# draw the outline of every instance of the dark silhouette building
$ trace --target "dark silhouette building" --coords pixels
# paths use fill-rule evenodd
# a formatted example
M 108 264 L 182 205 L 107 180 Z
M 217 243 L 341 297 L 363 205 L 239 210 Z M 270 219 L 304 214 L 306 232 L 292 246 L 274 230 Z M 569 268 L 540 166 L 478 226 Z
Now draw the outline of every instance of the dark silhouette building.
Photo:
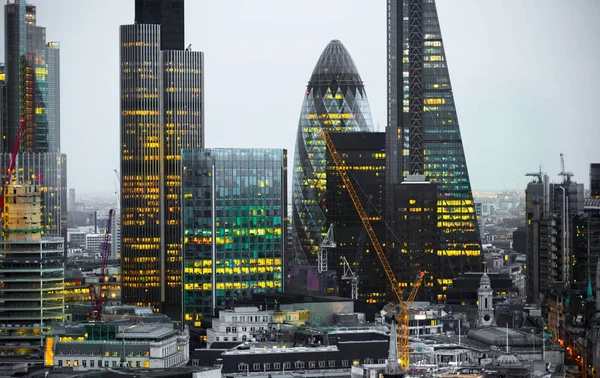
M 185 28 L 184 5 L 184 0 L 135 0 L 135 24 L 154 24 L 161 25 L 161 50 L 184 50 L 184 32 Z
M 593 198 L 600 198 L 600 163 L 591 163 L 590 166 L 590 196 Z
M 177 320 L 181 318 L 182 284 L 181 195 L 181 149 L 186 148 L 202 148 L 204 144 L 203 52 L 162 47 L 163 25 L 137 23 L 132 25 L 123 25 L 120 29 L 121 149 L 121 221 L 122 295 L 124 303 L 151 306 Z M 147 22 L 158 20 L 143 18 Z M 146 14 L 154 14 L 149 9 Z M 163 2 L 172 5 L 176 2 Z
M 325 142 L 319 134 L 320 130 L 344 132 L 373 131 L 370 109 L 363 82 L 349 53 L 340 41 L 332 40 L 323 51 L 314 69 L 307 86 L 301 111 L 297 134 L 292 188 L 293 214 L 293 254 L 287 259 L 289 271 L 292 267 L 316 262 L 318 248 L 328 228 L 324 206 L 327 182 Z
M 369 303 L 379 303 L 385 301 L 387 279 L 362 222 L 331 156 L 327 152 L 327 175 L 325 196 L 322 207 L 325 212 L 327 224 L 335 223 L 334 233 L 337 246 L 328 253 L 328 268 L 335 272 L 335 277 L 342 278 L 344 271 L 341 257 L 345 257 L 359 279 L 358 291 L 360 299 L 364 299 Z M 345 133 L 333 132 L 330 135 L 338 153 L 344 160 L 347 172 L 352 182 L 374 230 L 381 242 L 385 241 L 385 225 L 381 216 L 385 213 L 385 133 L 371 132 Z M 339 296 L 351 297 L 351 281 L 337 279 Z
M 526 226 L 518 226 L 517 230 L 513 231 L 513 243 L 512 248 L 516 253 L 526 254 L 527 250 L 527 238 L 526 236 L 527 230 Z
M 438 249 L 434 252 L 437 275 L 429 281 L 435 284 L 432 288 L 438 300 L 444 300 L 444 290 L 455 278 L 468 271 L 477 271 L 481 269 L 481 244 L 467 167 L 444 47 L 435 2 L 431 0 L 388 0 L 388 118 L 386 154 L 387 158 L 386 176 L 388 188 L 387 217 L 395 234 L 400 234 L 401 223 L 398 219 L 397 208 L 415 195 L 409 191 L 394 189 L 410 175 L 425 175 L 425 180 L 437 185 Z M 390 257 L 401 253 L 403 241 L 394 243 L 395 238 L 390 231 L 386 239 Z M 420 266 L 412 266 L 414 275 Z M 429 249 L 424 246 L 418 249 Z

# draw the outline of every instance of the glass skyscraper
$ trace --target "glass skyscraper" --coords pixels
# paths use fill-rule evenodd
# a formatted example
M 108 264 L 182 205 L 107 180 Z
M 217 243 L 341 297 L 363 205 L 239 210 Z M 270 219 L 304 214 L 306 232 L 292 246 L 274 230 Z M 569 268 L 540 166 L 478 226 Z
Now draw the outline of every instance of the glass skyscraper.
M 216 306 L 233 305 L 236 300 L 250 298 L 253 293 L 283 291 L 283 253 L 285 246 L 285 226 L 287 206 L 287 151 L 280 149 L 197 149 L 182 151 L 183 235 L 184 273 L 183 277 L 184 287 L 183 309 L 185 322 L 199 327 L 202 315 L 212 316 Z
M 293 204 L 293 254 L 287 262 L 288 267 L 315 262 L 317 250 L 329 226 L 326 216 L 325 198 L 327 179 L 326 175 L 327 155 L 325 142 L 319 134 L 321 130 L 344 132 L 373 131 L 370 109 L 363 82 L 351 57 L 344 45 L 339 40 L 332 40 L 323 51 L 314 69 L 307 86 L 301 111 L 295 149 L 292 196 Z
M 19 129 L 24 125 L 13 178 L 18 182 L 40 186 L 43 234 L 47 235 L 66 236 L 66 185 L 66 155 L 60 153 L 60 51 L 58 42 L 46 42 L 46 29 L 36 24 L 36 5 L 27 4 L 25 0 L 11 0 L 5 6 L 5 58 L 4 83 L 2 102 L 2 120 L 0 149 L 3 153 L 2 158 L 3 173 L 8 167 L 12 150 L 19 136 Z
M 121 220 L 122 292 L 123 302 L 153 307 L 177 320 L 181 315 L 181 268 L 182 264 L 181 245 L 181 162 L 181 148 L 202 148 L 204 143 L 203 120 L 203 53 L 194 51 L 166 49 L 161 45 L 161 24 L 137 24 L 120 26 L 121 67 Z
M 154 24 L 161 25 L 161 50 L 184 50 L 184 32 L 185 28 L 184 5 L 184 0 L 135 0 L 135 24 Z
M 329 152 L 326 157 L 327 167 L 327 182 L 324 203 L 326 211 L 325 215 L 328 223 L 335 223 L 334 235 L 337 247 L 328 252 L 328 269 L 336 271 L 336 277 L 341 278 L 344 273 L 344 266 L 339 264 L 345 256 L 353 270 L 359 277 L 358 293 L 360 299 L 364 299 L 369 303 L 380 303 L 386 301 L 386 278 L 385 273 L 344 183 Z M 377 132 L 343 133 L 331 132 L 330 135 L 338 153 L 343 159 L 346 169 L 364 209 L 379 240 L 384 242 L 386 230 L 382 217 L 385 213 L 386 198 L 385 193 L 385 133 Z M 351 280 L 338 280 L 338 294 L 345 297 L 351 297 Z
M 388 217 L 393 223 L 399 203 L 406 203 L 406 198 L 395 198 L 396 195 L 410 195 L 409 191 L 393 189 L 411 175 L 422 175 L 437 186 L 437 225 L 439 242 L 435 270 L 426 275 L 425 286 L 439 294 L 437 298 L 443 300 L 443 291 L 451 283 L 453 278 L 467 271 L 477 271 L 481 269 L 481 246 L 468 172 L 436 8 L 435 0 L 388 0 L 388 112 L 387 145 Z M 402 246 L 388 234 L 387 244 L 392 250 L 392 255 L 402 253 Z M 416 275 L 418 266 L 411 266 Z M 400 222 L 396 222 L 393 228 L 398 229 Z
M 50 42 L 46 44 L 46 55 L 48 71 L 47 100 L 48 143 L 48 150 L 51 152 L 60 152 L 60 46 L 58 42 Z

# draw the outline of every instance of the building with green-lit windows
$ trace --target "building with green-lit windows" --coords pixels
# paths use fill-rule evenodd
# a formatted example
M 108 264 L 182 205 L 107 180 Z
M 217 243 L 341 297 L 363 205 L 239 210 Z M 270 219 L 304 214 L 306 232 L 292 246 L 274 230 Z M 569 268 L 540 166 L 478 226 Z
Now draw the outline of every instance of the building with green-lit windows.
M 199 327 L 202 315 L 213 315 L 216 307 L 234 304 L 237 300 L 250 298 L 253 293 L 266 293 L 281 292 L 283 288 L 282 268 L 284 256 L 287 201 L 287 151 L 282 149 L 183 149 L 182 154 L 182 215 L 183 239 L 183 319 L 190 325 Z
M 428 270 L 419 298 L 432 296 L 439 301 L 445 300 L 445 291 L 455 278 L 468 271 L 481 271 L 482 265 L 480 237 L 466 161 L 435 0 L 387 0 L 388 60 L 388 118 L 386 154 L 386 166 L 388 222 L 400 241 L 390 232 L 387 238 L 388 254 L 400 268 L 399 277 L 400 284 L 406 287 L 411 286 L 417 271 L 423 269 Z M 432 238 L 420 236 L 420 246 L 414 239 L 402 240 L 404 223 L 398 212 L 398 208 L 420 217 L 424 227 L 432 209 L 437 209 L 437 239 L 432 244 Z M 415 176 L 436 185 L 438 203 L 416 206 L 423 201 L 429 201 L 419 191 L 420 185 L 413 185 Z M 414 261 L 435 262 L 433 266 L 428 267 Z M 404 232 L 405 237 L 412 238 L 412 234 Z M 416 251 L 414 256 L 410 256 L 409 250 Z M 404 181 L 412 184 L 401 187 Z

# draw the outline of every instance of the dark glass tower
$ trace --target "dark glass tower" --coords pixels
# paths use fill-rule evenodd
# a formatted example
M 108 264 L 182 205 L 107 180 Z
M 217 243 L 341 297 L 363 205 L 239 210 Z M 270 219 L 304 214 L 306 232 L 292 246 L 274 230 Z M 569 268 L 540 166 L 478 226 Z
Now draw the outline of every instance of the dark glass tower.
M 138 24 L 121 26 L 121 166 L 121 220 L 122 294 L 123 302 L 153 307 L 177 320 L 181 317 L 182 286 L 181 221 L 181 148 L 202 148 L 204 143 L 203 122 L 203 54 L 199 52 L 179 50 L 164 50 L 161 45 L 161 24 Z
M 388 217 L 398 236 L 401 222 L 395 222 L 397 206 L 408 199 L 395 196 L 411 196 L 410 191 L 394 189 L 410 175 L 424 175 L 427 181 L 437 184 L 437 224 L 439 245 L 436 254 L 436 268 L 429 276 L 429 285 L 434 284 L 433 293 L 438 293 L 438 299 L 443 300 L 443 290 L 458 276 L 467 271 L 481 270 L 481 246 L 468 172 L 436 8 L 435 0 L 388 0 L 388 114 L 387 145 Z M 402 253 L 401 245 L 388 232 L 387 243 L 391 255 Z M 428 246 L 422 246 L 420 250 L 427 250 Z M 413 266 L 414 274 L 419 267 Z
M 184 50 L 184 23 L 185 19 L 184 14 L 184 0 L 135 0 L 135 24 L 154 24 L 161 25 L 161 50 Z
M 283 291 L 283 253 L 286 242 L 284 229 L 287 209 L 287 151 L 280 149 L 198 149 L 182 151 L 183 174 L 182 179 L 183 202 L 184 294 L 183 308 L 185 322 L 199 327 L 202 315 L 213 316 L 215 307 L 234 304 L 236 300 L 249 299 L 253 293 L 270 293 Z
M 380 303 L 386 300 L 386 279 L 385 274 L 360 218 L 342 179 L 339 174 L 330 153 L 327 153 L 327 165 L 326 188 L 324 203 L 327 224 L 335 223 L 335 239 L 338 246 L 328 252 L 328 268 L 335 271 L 336 277 L 343 278 L 344 268 L 340 263 L 344 256 L 359 278 L 358 293 L 360 299 L 364 299 L 369 303 Z M 385 240 L 385 227 L 382 216 L 385 212 L 385 133 L 375 132 L 341 133 L 331 131 L 330 135 L 339 155 L 343 157 L 348 175 L 352 181 L 364 209 L 379 240 Z M 339 296 L 351 297 L 351 281 L 337 279 Z
M 373 131 L 370 109 L 363 82 L 349 53 L 340 41 L 334 39 L 326 46 L 315 67 L 308 83 L 301 112 L 298 128 L 294 161 L 293 186 L 292 190 L 294 239 L 293 253 L 288 262 L 290 267 L 316 261 L 316 253 L 329 225 L 326 221 L 325 195 L 327 182 L 326 163 L 327 155 L 325 143 L 319 134 L 321 130 L 341 132 Z

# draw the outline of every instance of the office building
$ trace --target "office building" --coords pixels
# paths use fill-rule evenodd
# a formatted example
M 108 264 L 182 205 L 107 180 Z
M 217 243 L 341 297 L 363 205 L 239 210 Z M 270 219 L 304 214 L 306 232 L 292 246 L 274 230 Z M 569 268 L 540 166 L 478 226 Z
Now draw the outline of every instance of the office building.
M 349 53 L 340 41 L 334 39 L 326 47 L 319 58 L 308 83 L 305 93 L 298 127 L 295 151 L 292 194 L 293 208 L 293 218 L 292 223 L 294 227 L 293 254 L 289 257 L 287 268 L 316 262 L 316 253 L 329 226 L 323 206 L 325 199 L 327 174 L 326 169 L 326 155 L 325 142 L 319 134 L 320 130 L 342 132 L 373 131 L 370 109 L 363 82 Z
M 328 268 L 334 272 L 336 277 L 343 278 L 344 267 L 341 263 L 344 256 L 359 279 L 358 291 L 359 297 L 371 303 L 377 303 L 385 300 L 386 281 L 385 274 L 373 247 L 370 239 L 332 158 L 327 151 L 326 170 L 326 188 L 322 207 L 325 211 L 327 224 L 335 224 L 334 237 L 338 247 L 328 252 Z M 385 133 L 369 132 L 346 133 L 342 132 L 331 132 L 330 135 L 339 155 L 343 157 L 348 175 L 352 181 L 364 209 L 378 238 L 383 242 L 385 238 L 385 226 L 381 215 L 385 214 Z M 335 283 L 339 286 L 335 290 L 340 296 L 351 297 L 351 281 L 340 279 Z
M 60 146 L 60 47 L 59 42 L 48 42 L 46 45 L 46 56 L 48 76 L 47 77 L 47 105 L 46 109 L 48 126 L 48 151 L 56 153 L 61 151 Z
M 541 305 L 544 314 L 547 318 L 547 326 L 555 338 L 559 339 L 564 332 L 564 316 L 568 303 L 569 290 L 577 288 L 577 285 L 572 286 L 573 280 L 589 279 L 581 276 L 582 272 L 578 268 L 583 267 L 590 268 L 579 259 L 588 254 L 581 252 L 580 238 L 585 236 L 587 232 L 580 227 L 586 225 L 582 215 L 585 206 L 583 184 L 572 182 L 569 174 L 565 175 L 563 182 L 559 184 L 550 184 L 548 176 L 540 172 L 532 182 L 528 184 L 526 191 L 527 245 L 527 300 L 531 303 L 537 303 Z
M 63 239 L 59 237 L 42 237 L 40 187 L 32 185 L 9 185 L 4 188 L 4 202 L 2 238 L 2 257 L 0 265 L 0 273 L 2 280 L 0 287 L 0 353 L 4 356 L 38 355 L 42 353 L 45 337 L 54 325 L 62 323 L 64 315 L 64 280 Z
M 184 14 L 184 0 L 135 0 L 135 24 L 154 24 L 161 25 L 161 39 L 160 44 L 162 50 L 184 50 L 184 44 L 185 19 Z
M 75 188 L 69 188 L 68 195 L 68 212 L 74 212 L 76 209 L 76 204 L 75 206 L 76 200 L 76 193 Z
M 154 24 L 155 18 L 145 18 L 155 13 L 151 9 L 167 9 L 181 2 L 165 1 L 137 1 L 136 6 L 136 24 L 120 26 L 121 130 L 121 246 L 123 274 L 123 302 L 154 307 L 177 321 L 181 315 L 181 214 L 180 191 L 181 176 L 180 151 L 184 148 L 202 148 L 204 143 L 203 120 L 203 53 L 189 50 L 175 49 L 173 45 L 162 46 L 161 41 L 165 37 L 162 24 Z M 172 25 L 180 22 L 183 15 L 183 5 L 175 11 L 165 11 L 160 18 L 161 23 Z M 168 41 L 176 36 L 169 32 Z M 183 29 L 177 37 L 183 40 Z
M 5 55 L 4 86 L 2 102 L 2 141 L 1 145 L 3 173 L 9 166 L 10 154 L 20 139 L 19 153 L 28 156 L 18 158 L 15 165 L 16 173 L 13 177 L 19 183 L 36 185 L 40 187 L 42 206 L 42 227 L 45 235 L 66 236 L 67 206 L 67 184 L 66 155 L 60 153 L 60 51 L 58 42 L 46 42 L 46 29 L 36 24 L 36 6 L 21 0 L 10 0 L 5 6 Z
M 13 182 L 25 185 L 35 185 L 40 188 L 41 204 L 40 208 L 41 214 L 41 223 L 42 231 L 45 236 L 61 236 L 66 237 L 67 228 L 66 225 L 66 189 L 66 154 L 54 153 L 18 153 L 15 164 L 15 172 L 13 175 Z M 0 154 L 0 168 L 2 172 L 6 172 L 10 164 L 11 157 L 10 153 Z
M 116 306 L 111 308 L 107 306 L 102 322 L 87 322 L 66 325 L 52 334 L 52 353 L 46 353 L 46 366 L 71 367 L 79 371 L 124 368 L 145 370 L 156 369 L 163 369 L 173 372 L 176 367 L 185 366 L 189 358 L 189 334 L 187 328 L 181 330 L 176 328 L 168 317 L 162 314 L 154 314 L 150 308 L 129 308 L 125 306 Z
M 600 163 L 591 163 L 590 166 L 590 196 L 593 198 L 600 198 Z
M 115 211 L 112 218 L 111 233 L 111 254 L 110 259 L 121 259 L 121 215 L 119 212 Z
M 422 284 L 416 296 L 416 300 L 433 302 L 439 299 L 437 290 L 439 277 L 444 277 L 442 267 L 436 254 L 439 249 L 439 235 L 438 224 L 439 220 L 437 210 L 438 184 L 427 181 L 424 175 L 409 175 L 398 185 L 394 186 L 395 209 L 396 217 L 394 225 L 396 225 L 395 232 L 390 242 L 396 247 L 395 252 L 389 259 L 396 276 L 402 287 L 409 288 L 416 281 L 420 271 L 425 271 Z
M 589 301 L 593 301 L 596 285 L 596 274 L 600 252 L 600 217 L 600 198 L 584 199 L 584 209 L 583 213 L 578 214 L 572 218 L 572 252 L 571 250 L 572 263 L 570 264 L 571 274 L 570 286 L 572 291 L 576 291 L 584 298 Z
M 437 185 L 438 241 L 438 250 L 434 252 L 438 262 L 437 276 L 432 279 L 438 300 L 444 300 L 444 290 L 451 284 L 453 279 L 468 271 L 480 271 L 482 262 L 480 239 L 467 167 L 440 26 L 434 0 L 387 0 L 388 37 L 388 118 L 386 154 L 387 158 L 386 176 L 388 188 L 388 217 L 393 232 L 389 232 L 386 241 L 390 257 L 401 252 L 403 241 L 397 243 L 393 234 L 400 234 L 400 224 L 396 222 L 398 203 L 405 203 L 407 198 L 395 198 L 396 194 L 409 196 L 408 201 L 414 196 L 411 192 L 394 190 L 410 175 L 424 175 L 426 180 Z M 412 282 L 401 283 L 409 286 Z
M 232 305 L 239 300 L 250 298 L 253 293 L 272 293 L 283 291 L 283 279 L 282 272 L 285 244 L 285 226 L 287 203 L 287 151 L 280 149 L 199 149 L 182 151 L 183 177 L 182 183 L 183 203 L 184 298 L 183 302 L 184 320 L 197 327 L 203 315 L 213 315 L 217 306 Z

